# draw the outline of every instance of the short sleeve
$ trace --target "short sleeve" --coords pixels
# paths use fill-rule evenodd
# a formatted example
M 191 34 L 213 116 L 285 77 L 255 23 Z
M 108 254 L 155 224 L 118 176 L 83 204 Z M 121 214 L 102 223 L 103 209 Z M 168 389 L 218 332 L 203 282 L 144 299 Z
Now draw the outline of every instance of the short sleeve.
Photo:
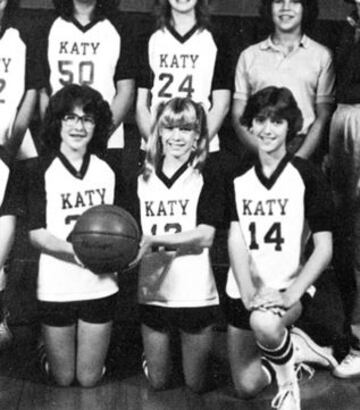
M 45 181 L 45 175 L 44 164 L 42 163 L 40 158 L 35 158 L 26 161 L 25 166 L 24 166 L 27 178 L 26 190 L 27 194 L 26 203 L 28 222 L 28 226 L 29 230 L 34 230 L 42 228 L 46 228 L 46 204 Z
M 229 41 L 225 33 L 218 34 L 214 33 L 213 37 L 217 47 L 217 54 L 216 59 L 213 79 L 212 84 L 212 90 L 216 90 L 221 89 L 231 90 L 233 87 L 232 81 L 233 77 L 233 71 L 230 52 Z
M 120 38 L 120 49 L 119 58 L 116 67 L 114 77 L 115 82 L 126 79 L 136 79 L 135 55 L 137 48 L 134 42 L 135 41 L 135 37 L 127 24 L 116 21 L 111 21 L 114 26 L 119 34 Z
M 5 193 L 4 199 L 1 205 L 0 210 L 0 216 L 6 215 L 10 215 L 21 216 L 25 214 L 25 205 L 24 207 L 25 200 L 24 195 L 25 191 L 24 174 L 23 168 L 20 162 L 16 162 L 11 168 Z
M 197 210 L 197 225 L 204 224 L 216 227 L 221 227 L 224 219 L 224 210 L 225 196 L 223 179 L 216 167 L 205 166 L 202 173 L 204 182 L 199 198 Z
M 309 162 L 305 160 L 295 157 L 293 161 L 294 166 L 298 169 L 305 183 L 305 217 L 312 233 L 324 231 L 332 231 L 333 227 L 334 209 L 332 197 L 330 188 L 322 172 Z
M 316 103 L 334 103 L 335 95 L 335 74 L 333 61 L 332 56 L 329 50 L 325 48 L 321 61 L 321 70 L 319 74 L 317 89 L 316 94 Z

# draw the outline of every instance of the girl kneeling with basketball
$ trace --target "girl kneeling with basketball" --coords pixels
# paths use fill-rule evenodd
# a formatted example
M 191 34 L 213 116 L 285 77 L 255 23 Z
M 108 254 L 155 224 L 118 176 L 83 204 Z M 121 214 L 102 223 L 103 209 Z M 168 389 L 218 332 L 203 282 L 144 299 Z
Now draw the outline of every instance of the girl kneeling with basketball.
M 301 129 L 302 115 L 292 94 L 287 88 L 268 87 L 253 95 L 249 100 L 241 121 L 250 131 L 258 146 L 258 162 L 231 182 L 230 193 L 231 221 L 228 244 L 231 268 L 228 275 L 226 313 L 228 321 L 228 348 L 234 386 L 241 397 L 252 397 L 258 393 L 276 377 L 279 391 L 272 403 L 274 409 L 300 410 L 300 395 L 295 368 L 294 351 L 289 329 L 300 316 L 305 303 L 311 301 L 312 285 L 329 263 L 332 255 L 332 203 L 330 191 L 323 176 L 307 161 L 287 154 L 286 144 Z M 304 254 L 304 246 L 312 233 L 313 249 L 307 260 Z
M 219 300 L 209 257 L 209 249 L 212 244 L 217 224 L 221 222 L 223 213 L 223 202 L 219 178 L 214 167 L 204 166 L 208 150 L 208 137 L 206 123 L 206 116 L 202 107 L 189 99 L 175 98 L 159 106 L 157 117 L 147 148 L 144 169 L 138 180 L 138 190 L 141 224 L 143 235 L 139 257 L 142 257 L 139 274 L 138 295 L 144 351 L 144 370 L 153 388 L 160 389 L 168 387 L 173 378 L 173 354 L 171 350 L 173 336 L 179 336 L 181 347 L 183 372 L 186 384 L 195 391 L 201 391 L 207 388 L 207 368 L 212 339 L 212 328 L 215 321 Z
M 91 207 L 103 204 L 118 204 L 124 197 L 120 167 L 119 151 L 105 152 L 106 144 L 112 128 L 112 116 L 108 103 L 103 100 L 101 94 L 87 86 L 70 85 L 57 92 L 50 100 L 42 131 L 43 152 L 41 156 L 29 161 L 29 171 L 28 204 L 30 237 L 31 243 L 40 250 L 40 254 L 37 295 L 39 302 L 39 311 L 46 354 L 45 369 L 57 384 L 67 387 L 76 380 L 83 386 L 92 386 L 99 381 L 105 370 L 104 364 L 108 348 L 118 289 L 115 273 L 98 275 L 78 264 L 72 245 L 67 239 L 78 216 Z

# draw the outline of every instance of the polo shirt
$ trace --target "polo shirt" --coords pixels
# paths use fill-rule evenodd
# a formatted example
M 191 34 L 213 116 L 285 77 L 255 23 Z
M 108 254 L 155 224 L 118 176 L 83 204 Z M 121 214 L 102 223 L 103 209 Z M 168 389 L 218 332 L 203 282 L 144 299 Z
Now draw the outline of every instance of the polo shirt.
M 235 88 L 234 99 L 247 101 L 250 96 L 262 89 L 269 86 L 286 87 L 291 90 L 303 115 L 304 120 L 303 127 L 300 133 L 306 134 L 316 118 L 315 103 L 334 103 L 335 77 L 331 53 L 326 47 L 316 42 L 304 34 L 299 45 L 287 56 L 269 37 L 265 40 L 249 47 L 242 52 L 237 63 L 235 78 Z

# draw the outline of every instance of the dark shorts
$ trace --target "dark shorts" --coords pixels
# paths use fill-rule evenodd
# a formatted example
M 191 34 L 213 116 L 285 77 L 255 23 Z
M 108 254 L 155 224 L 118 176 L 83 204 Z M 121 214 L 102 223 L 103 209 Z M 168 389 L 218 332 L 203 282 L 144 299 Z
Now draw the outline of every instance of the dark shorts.
M 247 330 L 251 330 L 250 323 L 249 321 L 251 312 L 246 309 L 241 299 L 235 299 L 225 296 L 224 311 L 227 323 L 234 327 L 241 329 Z M 300 300 L 304 311 L 312 300 L 312 297 L 307 293 L 305 293 Z
M 64 302 L 56 302 L 38 301 L 38 312 L 40 322 L 45 325 L 57 327 L 61 327 L 70 326 L 77 323 L 78 320 L 95 324 L 100 324 L 109 322 L 113 320 L 115 313 L 117 298 L 117 293 L 115 294 L 104 298 L 80 301 Z
M 173 308 L 149 305 L 139 304 L 139 314 L 141 323 L 159 332 L 170 332 L 176 330 L 181 330 L 188 333 L 195 333 L 217 322 L 219 317 L 219 306 L 194 307 L 186 308 Z

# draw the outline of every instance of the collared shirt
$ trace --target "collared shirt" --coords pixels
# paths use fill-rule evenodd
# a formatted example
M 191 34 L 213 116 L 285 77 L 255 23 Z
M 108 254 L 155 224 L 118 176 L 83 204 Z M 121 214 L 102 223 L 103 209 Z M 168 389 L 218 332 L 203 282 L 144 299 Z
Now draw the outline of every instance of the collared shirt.
M 326 47 L 303 35 L 298 47 L 288 54 L 284 53 L 269 37 L 265 40 L 249 47 L 242 52 L 237 63 L 235 78 L 235 88 L 234 99 L 247 101 L 249 96 L 268 86 L 286 87 L 291 90 L 302 112 L 304 119 L 302 133 L 306 134 L 315 119 L 315 103 L 334 103 L 335 77 L 331 53 Z

